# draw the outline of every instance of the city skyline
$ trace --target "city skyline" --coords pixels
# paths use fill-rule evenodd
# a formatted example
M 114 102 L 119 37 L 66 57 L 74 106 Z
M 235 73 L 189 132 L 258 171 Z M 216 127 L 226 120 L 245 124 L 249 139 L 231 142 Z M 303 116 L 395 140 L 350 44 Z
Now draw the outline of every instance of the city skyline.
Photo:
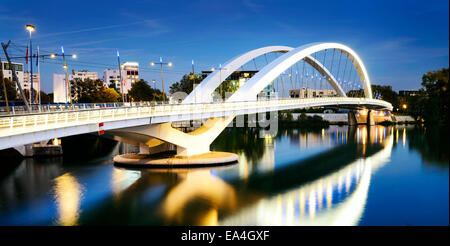
M 105 69 L 117 68 L 116 50 L 120 51 L 122 61 L 136 61 L 140 63 L 141 77 L 147 81 L 157 80 L 157 87 L 161 89 L 159 69 L 150 67 L 150 62 L 161 58 L 173 62 L 174 66 L 165 71 L 166 89 L 173 83 L 179 81 L 183 75 L 192 71 L 191 60 L 195 61 L 196 72 L 214 67 L 245 51 L 269 45 L 285 45 L 297 47 L 307 43 L 319 41 L 339 42 L 352 46 L 361 56 L 369 70 L 373 84 L 390 85 L 396 90 L 421 88 L 421 76 L 428 71 L 448 67 L 448 1 L 438 1 L 434 4 L 425 4 L 421 2 L 398 2 L 354 3 L 347 1 L 325 3 L 331 7 L 323 10 L 320 4 L 271 1 L 245 1 L 199 1 L 194 3 L 141 1 L 129 4 L 123 8 L 109 8 L 117 2 L 100 3 L 80 2 L 76 5 L 46 0 L 47 4 L 24 1 L 20 2 L 8 1 L 0 4 L 0 41 L 5 42 L 11 39 L 15 46 L 13 56 L 24 56 L 29 37 L 24 25 L 31 24 L 37 26 L 33 36 L 33 47 L 40 46 L 41 52 L 58 52 L 62 44 L 67 53 L 75 53 L 79 58 L 75 61 L 68 60 L 69 69 L 80 70 L 85 69 L 102 74 Z M 60 63 L 46 59 L 41 65 L 42 90 L 46 92 L 52 92 L 52 77 L 54 73 L 64 73 Z M 61 11 L 51 11 L 47 6 L 53 6 Z M 165 12 L 171 10 L 170 15 Z

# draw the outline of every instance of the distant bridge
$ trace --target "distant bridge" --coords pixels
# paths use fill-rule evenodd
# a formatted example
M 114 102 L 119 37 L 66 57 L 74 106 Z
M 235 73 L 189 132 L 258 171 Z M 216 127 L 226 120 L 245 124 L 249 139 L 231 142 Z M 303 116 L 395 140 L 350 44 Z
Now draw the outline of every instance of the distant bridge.
M 21 146 L 50 139 L 99 131 L 105 131 L 119 140 L 140 146 L 141 153 L 148 154 L 164 151 L 172 146 L 176 146 L 178 156 L 191 156 L 209 152 L 209 146 L 230 122 L 238 115 L 252 114 L 273 111 L 297 109 L 313 107 L 327 107 L 331 106 L 350 109 L 370 109 L 379 109 L 392 110 L 392 105 L 385 101 L 373 99 L 371 90 L 370 81 L 366 68 L 357 54 L 347 46 L 336 43 L 314 43 L 295 48 L 280 46 L 273 46 L 257 49 L 236 57 L 225 63 L 223 69 L 215 71 L 202 81 L 184 100 L 181 104 L 174 104 L 153 106 L 148 103 L 114 107 L 69 109 L 53 112 L 39 112 L 0 117 L 0 149 Z M 268 85 L 285 71 L 301 60 L 309 64 L 320 73 L 336 92 L 337 96 L 333 97 L 257 100 L 257 95 Z M 348 57 L 355 69 L 364 90 L 364 98 L 347 97 L 340 83 L 326 67 L 315 58 L 311 54 L 328 49 L 339 50 L 343 54 Z M 223 102 L 213 103 L 212 93 L 228 76 L 246 63 L 257 57 L 272 52 L 280 52 L 284 54 L 269 63 L 244 84 L 233 94 Z M 208 119 L 201 127 L 189 133 L 185 133 L 172 127 L 171 122 L 192 120 L 196 119 Z

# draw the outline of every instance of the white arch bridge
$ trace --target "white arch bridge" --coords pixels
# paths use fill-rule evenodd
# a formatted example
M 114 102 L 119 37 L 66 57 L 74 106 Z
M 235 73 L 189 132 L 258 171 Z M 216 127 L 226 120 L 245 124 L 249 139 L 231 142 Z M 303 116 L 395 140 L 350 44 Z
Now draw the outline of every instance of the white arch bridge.
M 56 138 L 93 132 L 103 130 L 112 135 L 118 140 L 140 146 L 141 153 L 150 154 L 164 151 L 175 145 L 179 156 L 190 156 L 207 153 L 212 142 L 237 115 L 251 114 L 314 107 L 335 107 L 351 109 L 374 109 L 393 110 L 390 103 L 372 98 L 370 80 L 366 69 L 361 59 L 350 47 L 337 43 L 313 43 L 295 48 L 280 46 L 272 46 L 253 50 L 238 56 L 225 63 L 222 69 L 212 73 L 207 77 L 179 104 L 152 105 L 148 103 L 137 103 L 112 107 L 96 108 L 73 108 L 57 111 L 46 111 L 0 117 L 0 149 L 16 147 Z M 333 97 L 299 98 L 287 98 L 264 100 L 258 100 L 257 95 L 283 73 L 300 61 L 303 61 L 313 68 L 320 74 L 320 78 L 327 82 L 337 94 Z M 275 52 L 283 54 L 266 65 L 250 79 L 222 102 L 213 102 L 212 95 L 214 91 L 226 78 L 245 64 L 260 56 Z M 321 64 L 315 53 L 329 50 L 333 50 L 333 57 L 336 50 L 348 58 L 363 89 L 364 97 L 348 97 L 344 91 L 345 82 L 335 76 L 325 65 L 325 56 Z M 186 133 L 172 127 L 172 122 L 192 120 L 207 119 L 204 124 L 194 131 Z

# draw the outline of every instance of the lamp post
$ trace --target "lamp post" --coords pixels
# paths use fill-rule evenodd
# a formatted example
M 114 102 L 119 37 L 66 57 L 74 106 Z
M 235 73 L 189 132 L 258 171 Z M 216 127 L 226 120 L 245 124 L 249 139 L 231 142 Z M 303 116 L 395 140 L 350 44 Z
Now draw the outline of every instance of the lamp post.
M 63 56 L 64 60 L 64 63 L 66 67 L 65 60 L 65 56 L 63 52 L 63 54 L 60 54 L 53 53 L 49 54 L 41 54 L 35 55 L 36 59 L 48 57 L 52 59 L 56 58 L 58 56 Z M 28 58 L 29 56 L 23 56 L 19 57 L 10 57 L 10 59 L 19 59 Z M 72 54 L 68 56 L 70 56 L 74 59 L 78 58 L 76 54 Z M 67 100 L 67 89 L 66 91 L 66 102 Z M 39 87 L 39 92 L 40 90 L 40 85 Z M 62 51 L 64 52 L 63 49 L 62 47 Z M 28 104 L 27 102 L 26 104 Z
M 192 65 L 192 71 L 193 87 L 192 89 L 194 93 L 194 103 L 196 103 L 197 99 L 195 88 L 196 87 L 195 80 L 194 62 L 193 58 L 191 63 Z
M 161 69 L 162 86 L 163 100 L 164 104 L 165 102 L 165 91 L 164 87 L 163 70 L 163 65 L 168 65 L 170 67 L 173 65 L 172 62 L 168 62 L 166 63 L 162 61 L 162 57 L 160 57 L 159 62 L 151 62 L 151 66 L 156 66 L 154 65 L 159 64 Z
M 67 104 L 69 98 L 69 102 L 72 103 L 71 93 L 70 88 L 70 84 L 68 80 L 68 73 L 67 71 L 68 69 L 65 58 L 65 52 L 63 46 L 61 46 L 61 50 L 62 54 L 61 55 L 57 54 L 49 54 L 50 58 L 54 58 L 57 56 L 62 56 L 63 58 L 63 68 L 65 69 L 65 73 L 66 87 L 65 85 L 66 91 L 66 102 Z M 74 59 L 78 58 L 76 54 L 71 54 L 73 55 L 69 55 Z
M 123 101 L 123 103 L 125 103 L 124 88 L 124 84 L 122 80 L 121 70 L 120 59 L 120 55 L 118 49 L 117 51 L 118 67 L 119 75 L 121 90 L 122 97 Z
M 35 32 L 35 26 L 31 25 L 26 25 L 26 30 L 29 31 L 30 41 L 30 79 L 31 83 L 30 87 L 31 95 L 31 104 L 35 103 L 34 102 L 33 87 L 33 63 L 32 59 L 33 55 L 32 50 L 32 43 L 31 34 L 34 30 Z
M 64 63 L 63 67 L 65 70 L 65 77 L 66 87 L 65 85 L 66 91 L 66 103 L 68 102 L 72 103 L 71 96 L 70 88 L 70 84 L 68 78 L 67 65 L 65 59 L 65 54 L 63 46 L 61 46 L 61 50 L 63 59 L 63 63 Z
M 219 92 L 221 99 L 222 97 L 222 88 L 221 71 L 223 70 L 227 70 L 227 68 L 222 68 L 221 64 L 219 64 L 219 68 L 217 68 L 219 71 Z M 210 69 L 214 72 L 217 69 L 213 67 L 213 68 Z

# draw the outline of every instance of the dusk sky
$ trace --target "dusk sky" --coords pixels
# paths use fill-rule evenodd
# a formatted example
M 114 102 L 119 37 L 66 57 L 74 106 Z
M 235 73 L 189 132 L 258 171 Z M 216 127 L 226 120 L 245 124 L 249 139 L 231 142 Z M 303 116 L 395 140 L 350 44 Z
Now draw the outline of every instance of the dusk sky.
M 312 42 L 338 42 L 348 45 L 358 53 L 366 65 L 373 84 L 391 85 L 395 90 L 420 88 L 421 78 L 425 72 L 449 66 L 449 0 L 407 1 L 270 1 L 242 0 L 222 1 L 205 0 L 197 1 L 62 1 L 0 0 L 0 42 L 12 40 L 11 52 L 13 56 L 25 56 L 27 42 L 29 37 L 24 25 L 31 24 L 37 27 L 32 36 L 34 49 L 39 44 L 42 53 L 58 52 L 62 44 L 67 52 L 79 55 L 77 61 L 68 61 L 69 69 L 97 71 L 100 78 L 105 68 L 117 68 L 116 49 L 120 51 L 122 61 L 136 61 L 140 63 L 142 78 L 148 81 L 161 79 L 159 69 L 149 67 L 149 62 L 158 60 L 161 55 L 164 60 L 173 62 L 174 66 L 166 70 L 165 79 L 169 85 L 191 71 L 191 60 L 195 59 L 197 71 L 206 70 L 248 50 L 271 45 L 284 45 L 296 47 Z M 40 65 L 44 91 L 52 92 L 52 73 L 64 73 L 59 61 L 46 61 Z M 2 51 L 1 58 L 5 57 Z

